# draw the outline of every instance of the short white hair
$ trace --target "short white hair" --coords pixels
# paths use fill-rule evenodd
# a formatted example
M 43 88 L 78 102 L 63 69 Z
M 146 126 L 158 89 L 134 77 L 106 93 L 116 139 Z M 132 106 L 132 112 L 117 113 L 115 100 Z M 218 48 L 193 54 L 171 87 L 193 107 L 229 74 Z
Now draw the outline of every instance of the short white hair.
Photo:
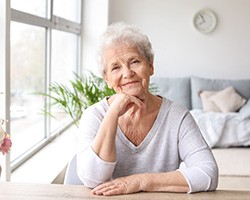
M 104 52 L 107 47 L 112 44 L 116 42 L 122 43 L 133 46 L 139 51 L 140 55 L 144 57 L 147 61 L 148 63 L 152 64 L 154 60 L 154 55 L 153 51 L 152 46 L 147 36 L 148 35 L 143 34 L 140 29 L 133 25 L 122 22 L 118 22 L 110 25 L 101 37 L 100 39 L 98 48 L 97 53 L 97 61 L 99 66 L 99 70 L 102 76 L 104 76 L 105 72 L 105 67 Z

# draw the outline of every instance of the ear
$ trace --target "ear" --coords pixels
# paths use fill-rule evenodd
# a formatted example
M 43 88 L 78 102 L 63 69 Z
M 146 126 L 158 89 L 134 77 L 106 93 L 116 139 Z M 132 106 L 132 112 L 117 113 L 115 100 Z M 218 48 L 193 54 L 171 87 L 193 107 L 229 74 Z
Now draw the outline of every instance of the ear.
M 150 76 L 152 76 L 154 73 L 154 66 L 152 62 L 150 65 L 150 70 L 149 68 L 150 72 Z

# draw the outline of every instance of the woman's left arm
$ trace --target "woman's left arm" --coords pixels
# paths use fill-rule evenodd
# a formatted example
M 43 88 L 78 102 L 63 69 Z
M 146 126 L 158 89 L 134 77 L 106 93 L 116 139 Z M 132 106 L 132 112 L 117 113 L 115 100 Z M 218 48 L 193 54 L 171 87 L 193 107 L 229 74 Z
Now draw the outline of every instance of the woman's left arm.
M 107 196 L 112 195 L 125 194 L 134 193 L 142 191 L 149 192 L 157 191 L 166 192 L 187 192 L 189 191 L 189 187 L 185 178 L 180 171 L 172 171 L 174 172 L 158 173 L 154 173 L 136 174 L 128 176 L 115 179 L 112 181 L 104 183 L 98 186 L 92 190 L 92 193 L 98 195 L 103 195 Z
M 178 145 L 180 157 L 183 163 L 180 167 L 179 171 L 183 174 L 188 183 L 190 189 L 189 193 L 204 191 L 208 191 L 215 190 L 218 184 L 218 167 L 215 159 L 213 155 L 211 150 L 204 139 L 200 130 L 194 119 L 190 113 L 191 112 L 187 112 L 184 118 L 180 127 L 179 136 L 179 145 Z

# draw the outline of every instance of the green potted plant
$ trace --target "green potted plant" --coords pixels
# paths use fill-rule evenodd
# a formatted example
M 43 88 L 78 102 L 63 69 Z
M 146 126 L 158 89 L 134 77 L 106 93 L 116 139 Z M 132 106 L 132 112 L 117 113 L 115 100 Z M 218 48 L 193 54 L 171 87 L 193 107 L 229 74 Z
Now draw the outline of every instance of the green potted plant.
M 59 83 L 52 83 L 49 88 L 49 92 L 45 94 L 45 93 L 40 94 L 49 98 L 48 110 L 52 107 L 57 107 L 62 110 L 70 116 L 74 123 L 78 126 L 81 117 L 84 109 L 93 104 L 99 101 L 106 96 L 114 95 L 115 91 L 109 88 L 103 79 L 88 71 L 81 76 L 74 73 L 74 79 L 69 81 L 67 84 Z M 53 117 L 50 111 L 44 111 L 47 114 Z

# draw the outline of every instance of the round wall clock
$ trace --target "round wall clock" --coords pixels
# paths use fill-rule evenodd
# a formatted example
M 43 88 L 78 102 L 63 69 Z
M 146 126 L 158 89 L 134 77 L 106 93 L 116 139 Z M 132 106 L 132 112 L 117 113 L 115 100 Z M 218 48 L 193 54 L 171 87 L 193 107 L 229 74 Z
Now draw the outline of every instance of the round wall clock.
M 216 27 L 217 23 L 217 18 L 214 12 L 209 9 L 203 9 L 199 11 L 194 15 L 193 22 L 194 25 L 197 30 L 203 33 L 209 33 L 213 31 Z

